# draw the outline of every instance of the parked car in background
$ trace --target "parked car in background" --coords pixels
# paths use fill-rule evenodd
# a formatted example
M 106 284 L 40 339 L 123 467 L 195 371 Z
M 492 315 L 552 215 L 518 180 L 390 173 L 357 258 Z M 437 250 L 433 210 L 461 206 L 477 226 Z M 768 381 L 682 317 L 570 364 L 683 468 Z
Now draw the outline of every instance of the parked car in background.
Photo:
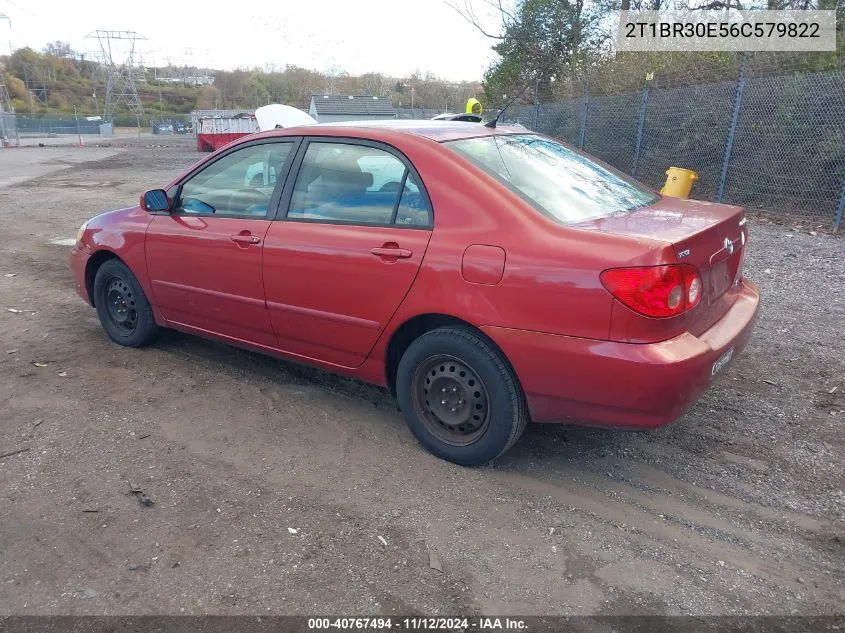
M 481 115 L 470 113 L 444 113 L 433 117 L 432 120 L 455 121 L 459 121 L 479 123 L 483 120 Z
M 174 134 L 174 129 L 172 123 L 168 121 L 153 121 L 151 123 L 152 133 L 155 135 L 170 134 Z
M 183 121 L 176 119 L 169 119 L 165 120 L 151 121 L 151 129 L 153 134 L 185 134 L 189 132 L 189 124 Z
M 677 419 L 743 349 L 752 331 L 759 305 L 758 288 L 741 274 L 747 239 L 743 209 L 734 206 L 664 197 L 568 145 L 515 127 L 489 127 L 451 121 L 394 121 L 312 125 L 252 134 L 210 155 L 164 187 L 143 193 L 138 206 L 97 215 L 82 226 L 69 260 L 78 293 L 96 309 L 102 326 L 115 342 L 131 348 L 150 344 L 164 326 L 320 367 L 391 388 L 414 435 L 430 452 L 461 465 L 483 464 L 509 450 L 529 422 L 568 422 L 637 429 L 654 428 Z

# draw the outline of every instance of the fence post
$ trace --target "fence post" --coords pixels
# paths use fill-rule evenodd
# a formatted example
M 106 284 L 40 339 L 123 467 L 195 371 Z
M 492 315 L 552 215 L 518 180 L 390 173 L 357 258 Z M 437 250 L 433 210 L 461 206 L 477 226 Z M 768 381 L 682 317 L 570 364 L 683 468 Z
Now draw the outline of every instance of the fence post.
M 583 149 L 585 143 L 585 139 L 587 120 L 587 116 L 589 101 L 589 74 L 585 77 L 584 98 L 582 111 L 581 124 L 579 138 L 579 149 Z
M 835 216 L 833 226 L 833 230 L 834 232 L 838 231 L 843 215 L 845 212 L 845 178 L 843 178 L 843 182 L 840 197 L 838 202 Z
M 640 110 L 637 133 L 635 151 L 632 168 L 632 177 L 636 178 L 641 151 L 643 133 L 649 95 L 649 87 L 647 84 L 643 91 L 642 101 Z
M 716 199 L 717 202 L 722 202 L 727 179 L 729 163 L 731 157 L 733 144 L 745 87 L 745 75 L 746 57 L 745 53 L 741 53 L 738 83 L 733 106 L 732 117 L 727 139 Z

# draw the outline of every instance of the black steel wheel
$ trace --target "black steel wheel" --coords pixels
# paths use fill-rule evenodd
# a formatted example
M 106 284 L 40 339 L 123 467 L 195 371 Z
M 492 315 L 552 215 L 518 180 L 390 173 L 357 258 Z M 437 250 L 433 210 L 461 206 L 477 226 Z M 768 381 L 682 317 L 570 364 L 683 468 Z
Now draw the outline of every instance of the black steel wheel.
M 489 423 L 489 397 L 484 383 L 475 371 L 465 362 L 453 356 L 438 354 L 431 357 L 419 366 L 414 374 L 414 403 L 415 413 L 431 433 L 445 443 L 457 446 L 469 445 L 483 435 Z
M 417 439 L 432 453 L 451 462 L 468 466 L 483 464 L 503 454 L 516 442 L 527 424 L 528 414 L 522 391 L 513 370 L 493 344 L 479 332 L 464 327 L 445 327 L 427 332 L 411 343 L 400 360 L 396 378 L 397 397 L 406 422 Z
M 131 288 L 121 277 L 113 276 L 106 280 L 105 296 L 107 313 L 112 325 L 126 335 L 131 335 L 135 330 L 138 324 L 138 318 L 137 303 Z
M 158 329 L 153 316 L 152 309 L 137 279 L 128 267 L 118 259 L 110 259 L 103 263 L 97 271 L 94 281 L 94 302 L 102 326 L 114 341 L 124 346 L 135 347 L 145 346 L 152 342 Z

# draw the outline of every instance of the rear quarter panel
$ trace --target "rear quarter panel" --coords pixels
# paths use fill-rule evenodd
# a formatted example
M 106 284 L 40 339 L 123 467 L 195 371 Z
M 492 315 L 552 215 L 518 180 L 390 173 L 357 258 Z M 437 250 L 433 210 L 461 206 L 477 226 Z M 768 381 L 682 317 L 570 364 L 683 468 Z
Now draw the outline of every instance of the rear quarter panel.
M 457 317 L 478 327 L 497 326 L 597 339 L 608 339 L 613 298 L 601 284 L 598 273 L 611 266 L 652 264 L 674 255 L 665 243 L 582 231 L 562 225 L 544 216 L 494 179 L 443 145 L 426 139 L 406 141 L 399 138 L 397 145 L 417 167 L 429 193 L 434 211 L 434 231 L 424 260 L 414 285 L 373 352 L 382 353 L 396 328 L 418 314 L 439 313 Z M 462 258 L 468 246 L 477 244 L 501 247 L 505 252 L 505 267 L 501 280 L 495 285 L 468 282 L 462 274 Z

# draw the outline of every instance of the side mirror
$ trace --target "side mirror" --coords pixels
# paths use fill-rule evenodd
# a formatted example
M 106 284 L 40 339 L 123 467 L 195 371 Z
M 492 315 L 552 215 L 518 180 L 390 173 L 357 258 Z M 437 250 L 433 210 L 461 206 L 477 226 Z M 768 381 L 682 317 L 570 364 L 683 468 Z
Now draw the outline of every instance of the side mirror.
M 156 189 L 145 192 L 141 197 L 141 201 L 140 205 L 142 209 L 148 212 L 160 212 L 169 211 L 170 207 L 170 201 L 165 191 L 161 189 Z

